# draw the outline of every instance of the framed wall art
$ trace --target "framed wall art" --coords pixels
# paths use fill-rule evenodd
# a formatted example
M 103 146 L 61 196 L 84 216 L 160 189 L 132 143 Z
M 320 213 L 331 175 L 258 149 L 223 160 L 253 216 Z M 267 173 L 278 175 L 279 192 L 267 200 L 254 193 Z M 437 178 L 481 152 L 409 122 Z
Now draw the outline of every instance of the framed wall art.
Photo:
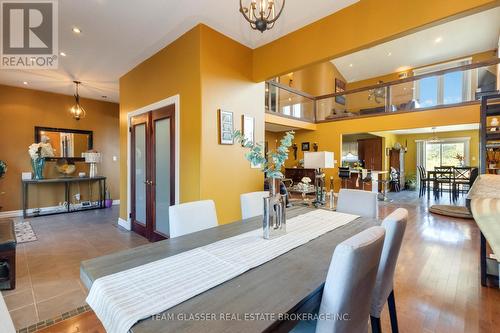
M 219 139 L 219 144 L 228 145 L 232 145 L 234 142 L 233 135 L 234 129 L 233 112 L 223 110 L 219 109 L 218 116 Z

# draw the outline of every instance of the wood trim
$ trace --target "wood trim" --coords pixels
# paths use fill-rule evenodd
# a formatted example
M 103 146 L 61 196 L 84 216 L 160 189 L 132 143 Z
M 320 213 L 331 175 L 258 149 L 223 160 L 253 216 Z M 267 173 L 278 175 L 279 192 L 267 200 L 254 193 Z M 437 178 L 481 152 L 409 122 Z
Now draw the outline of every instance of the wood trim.
M 318 120 L 316 124 L 323 123 L 334 122 L 338 121 L 355 120 L 365 118 L 377 117 L 382 116 L 396 115 L 408 113 L 413 113 L 418 112 L 435 110 L 466 106 L 471 105 L 478 105 L 481 103 L 478 101 L 470 101 L 468 102 L 456 103 L 424 108 L 422 108 L 411 110 L 406 110 L 390 112 L 385 112 L 374 114 L 360 115 L 356 115 L 349 117 L 345 117 L 333 119 Z
M 317 96 L 312 98 L 316 100 L 331 98 L 338 96 L 350 94 L 369 90 L 401 84 L 418 80 L 429 77 L 442 75 L 453 72 L 469 70 L 478 68 L 483 67 L 495 65 L 500 63 L 500 58 L 494 58 L 486 61 L 473 63 L 447 69 L 424 74 L 409 77 L 373 85 L 363 87 L 345 91 L 340 93 L 335 93 Z

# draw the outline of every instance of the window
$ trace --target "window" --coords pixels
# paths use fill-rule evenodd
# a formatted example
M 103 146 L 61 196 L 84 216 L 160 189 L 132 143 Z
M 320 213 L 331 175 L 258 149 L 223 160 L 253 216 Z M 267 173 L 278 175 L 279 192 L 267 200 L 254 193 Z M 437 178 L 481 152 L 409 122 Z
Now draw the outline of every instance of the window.
M 293 107 L 293 116 L 299 118 L 301 117 L 301 104 L 294 104 Z
M 432 76 L 415 81 L 415 94 L 414 98 L 418 100 L 421 107 L 430 107 L 439 105 L 459 103 L 470 100 L 471 94 L 471 77 L 469 71 L 457 71 L 438 76 Z M 415 70 L 413 75 L 421 75 L 472 63 L 470 59 L 461 60 L 432 66 Z
M 283 106 L 282 111 L 283 114 L 286 115 L 290 116 L 291 114 L 290 107 L 288 104 L 287 106 Z
M 459 162 L 456 156 L 459 155 L 463 156 L 466 163 L 469 161 L 469 138 L 459 138 L 455 139 L 447 139 L 440 141 L 426 141 L 424 149 L 425 165 L 426 170 L 434 170 L 435 167 L 442 166 L 457 166 Z

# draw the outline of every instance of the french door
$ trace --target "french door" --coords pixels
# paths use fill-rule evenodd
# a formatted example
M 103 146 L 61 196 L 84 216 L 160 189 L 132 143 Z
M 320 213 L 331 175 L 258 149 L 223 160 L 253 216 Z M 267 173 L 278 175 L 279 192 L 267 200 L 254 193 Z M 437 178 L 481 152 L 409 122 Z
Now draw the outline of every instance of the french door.
M 158 241 L 169 237 L 169 206 L 175 204 L 175 104 L 166 107 L 136 116 L 131 118 L 131 216 L 131 222 L 132 230 L 152 241 Z

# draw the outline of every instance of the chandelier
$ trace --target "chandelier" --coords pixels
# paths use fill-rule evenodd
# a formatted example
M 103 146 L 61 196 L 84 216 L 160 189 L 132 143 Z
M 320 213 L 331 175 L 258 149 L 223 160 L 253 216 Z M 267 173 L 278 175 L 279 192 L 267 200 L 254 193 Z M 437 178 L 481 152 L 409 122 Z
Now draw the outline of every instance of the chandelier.
M 73 81 L 75 85 L 75 96 L 74 94 L 75 100 L 75 104 L 69 109 L 69 113 L 75 120 L 79 120 L 85 117 L 86 113 L 85 109 L 81 106 L 80 102 L 79 89 L 79 85 L 82 83 L 78 81 Z
M 240 1 L 240 11 L 246 20 L 249 22 L 252 29 L 260 31 L 262 33 L 267 30 L 272 29 L 276 21 L 280 16 L 283 10 L 285 4 L 285 0 L 282 0 L 282 5 L 278 12 L 276 9 L 280 0 L 251 0 L 251 1 L 248 7 L 244 7 L 241 0 Z

